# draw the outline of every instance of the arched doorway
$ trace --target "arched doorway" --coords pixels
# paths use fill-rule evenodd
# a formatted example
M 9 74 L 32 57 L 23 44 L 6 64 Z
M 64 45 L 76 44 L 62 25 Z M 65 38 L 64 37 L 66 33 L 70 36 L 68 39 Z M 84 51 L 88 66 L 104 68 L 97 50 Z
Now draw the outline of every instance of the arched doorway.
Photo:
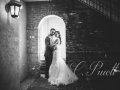
M 40 60 L 45 60 L 44 56 L 45 46 L 45 37 L 50 33 L 50 29 L 53 28 L 54 28 L 58 31 L 60 31 L 61 35 L 62 42 L 60 51 L 61 53 L 61 57 L 66 60 L 66 26 L 64 20 L 60 17 L 56 15 L 47 15 L 49 16 L 45 16 L 40 22 L 38 26 L 38 59 L 40 63 L 42 61 Z

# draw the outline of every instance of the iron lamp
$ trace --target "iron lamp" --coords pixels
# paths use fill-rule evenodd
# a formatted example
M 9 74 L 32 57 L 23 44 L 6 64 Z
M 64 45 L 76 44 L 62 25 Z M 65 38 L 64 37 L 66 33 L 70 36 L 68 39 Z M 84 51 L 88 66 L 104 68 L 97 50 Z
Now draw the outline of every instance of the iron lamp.
M 22 7 L 21 3 L 18 1 L 14 1 L 16 0 L 12 1 L 12 0 L 8 3 L 7 4 L 8 8 L 10 13 L 13 18 L 15 18 L 19 17 L 20 10 Z

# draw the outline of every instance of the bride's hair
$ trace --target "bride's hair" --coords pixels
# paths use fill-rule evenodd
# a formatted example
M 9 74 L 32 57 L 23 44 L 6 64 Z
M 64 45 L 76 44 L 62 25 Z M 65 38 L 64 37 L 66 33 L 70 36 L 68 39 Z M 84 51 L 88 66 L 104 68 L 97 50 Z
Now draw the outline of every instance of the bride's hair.
M 59 36 L 58 37 L 60 40 L 60 45 L 62 43 L 60 31 L 56 31 L 56 34 L 57 32 Z

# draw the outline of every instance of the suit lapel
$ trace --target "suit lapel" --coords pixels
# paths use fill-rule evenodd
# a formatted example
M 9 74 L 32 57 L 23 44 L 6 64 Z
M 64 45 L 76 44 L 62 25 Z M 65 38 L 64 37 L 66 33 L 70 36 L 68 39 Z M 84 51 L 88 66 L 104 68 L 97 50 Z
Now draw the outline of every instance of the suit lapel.
M 50 37 L 50 44 L 54 43 L 53 42 L 53 39 L 51 35 Z

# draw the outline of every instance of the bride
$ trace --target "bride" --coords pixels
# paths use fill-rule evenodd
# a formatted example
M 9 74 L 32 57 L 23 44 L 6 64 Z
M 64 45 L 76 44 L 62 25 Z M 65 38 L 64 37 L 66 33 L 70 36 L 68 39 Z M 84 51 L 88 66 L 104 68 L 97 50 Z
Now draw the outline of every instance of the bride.
M 60 49 L 61 40 L 60 33 L 59 31 L 56 31 L 54 36 L 53 37 L 53 41 L 51 43 L 54 48 L 53 55 L 53 57 L 51 65 L 49 71 L 49 75 L 48 82 L 52 85 L 57 85 L 57 86 L 61 84 L 66 85 L 74 82 L 78 80 L 78 78 L 75 74 L 74 72 L 73 74 L 73 72 L 67 65 L 63 59 L 61 58 L 59 49 Z

